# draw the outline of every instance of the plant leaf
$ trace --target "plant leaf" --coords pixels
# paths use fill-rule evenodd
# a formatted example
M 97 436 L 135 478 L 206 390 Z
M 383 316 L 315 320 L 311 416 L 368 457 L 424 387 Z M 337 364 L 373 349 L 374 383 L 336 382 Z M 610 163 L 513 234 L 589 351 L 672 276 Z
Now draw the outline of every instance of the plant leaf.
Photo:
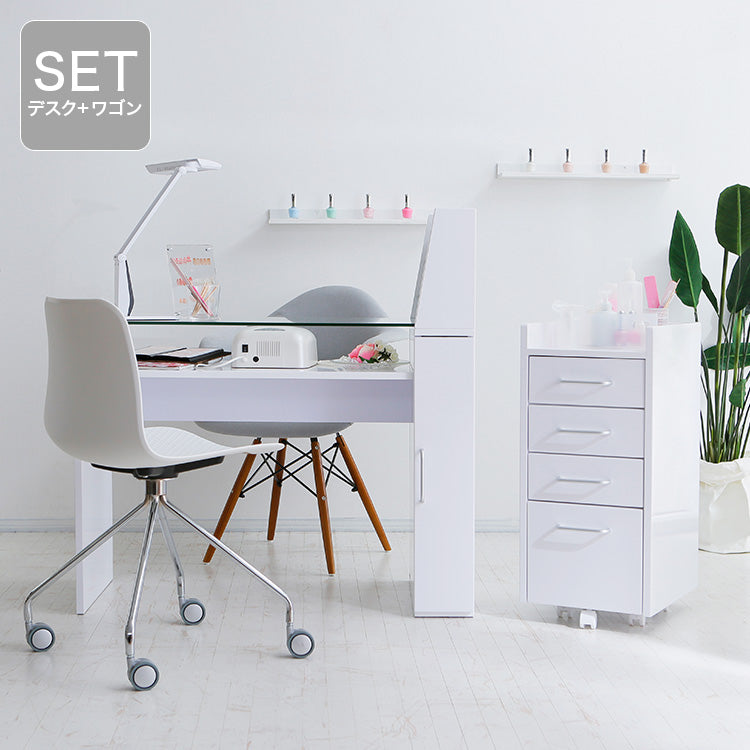
M 727 251 L 740 255 L 750 247 L 750 188 L 737 184 L 724 189 L 721 193 L 718 200 L 715 225 L 716 236 L 719 243 Z
M 702 284 L 702 290 L 705 295 L 706 296 L 715 312 L 718 314 L 718 302 L 716 297 L 711 288 L 708 278 L 704 274 Z
M 742 408 L 744 404 L 746 395 L 746 379 L 741 379 L 733 388 L 729 396 L 729 403 L 738 408 Z
M 704 350 L 703 355 L 708 368 L 714 370 L 719 369 L 723 370 L 734 369 L 737 350 L 735 343 L 730 344 L 725 344 L 722 346 L 721 367 L 717 368 L 716 346 L 712 346 Z M 737 365 L 738 369 L 750 366 L 750 345 L 742 343 L 739 350 L 740 355 L 737 361 Z
M 727 307 L 729 311 L 735 313 L 741 311 L 750 304 L 750 253 L 738 256 L 734 265 L 726 291 Z
M 673 226 L 673 230 L 669 250 L 669 259 L 670 271 L 672 280 L 677 281 L 676 295 L 688 307 L 696 308 L 704 282 L 704 278 L 700 266 L 700 258 L 693 234 L 679 211 L 677 211 Z

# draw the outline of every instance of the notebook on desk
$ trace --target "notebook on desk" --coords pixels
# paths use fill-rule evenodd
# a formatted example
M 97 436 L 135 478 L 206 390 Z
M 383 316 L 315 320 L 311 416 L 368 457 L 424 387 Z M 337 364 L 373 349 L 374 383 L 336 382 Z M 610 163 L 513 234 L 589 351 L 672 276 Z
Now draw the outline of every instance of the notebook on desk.
M 157 345 L 152 345 L 136 350 L 136 359 L 140 365 L 157 362 L 183 364 L 196 364 L 220 358 L 228 354 L 221 348 L 201 348 L 175 347 L 171 348 Z

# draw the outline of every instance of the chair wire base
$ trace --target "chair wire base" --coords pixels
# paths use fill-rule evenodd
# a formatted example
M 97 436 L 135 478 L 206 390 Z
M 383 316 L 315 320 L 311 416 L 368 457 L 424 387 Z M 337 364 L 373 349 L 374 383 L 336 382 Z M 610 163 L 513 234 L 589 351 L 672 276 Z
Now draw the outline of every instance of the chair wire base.
M 148 690 L 156 684 L 159 674 L 154 664 L 146 659 L 137 659 L 135 653 L 136 623 L 142 594 L 149 554 L 157 521 L 175 568 L 178 601 L 183 622 L 190 625 L 199 623 L 205 614 L 203 606 L 197 599 L 187 599 L 183 569 L 167 518 L 167 511 L 176 516 L 264 584 L 285 601 L 286 611 L 285 621 L 287 646 L 293 656 L 304 659 L 314 649 L 314 641 L 308 632 L 294 629 L 294 614 L 291 599 L 280 587 L 169 501 L 166 495 L 166 479 L 146 479 L 146 493 L 144 501 L 120 518 L 108 529 L 72 557 L 61 567 L 32 590 L 25 599 L 23 607 L 27 641 L 34 651 L 46 651 L 54 644 L 54 633 L 48 625 L 33 621 L 32 602 L 45 589 L 59 577 L 82 561 L 113 536 L 124 525 L 143 510 L 147 510 L 147 518 L 129 613 L 125 629 L 125 649 L 129 680 L 136 690 Z

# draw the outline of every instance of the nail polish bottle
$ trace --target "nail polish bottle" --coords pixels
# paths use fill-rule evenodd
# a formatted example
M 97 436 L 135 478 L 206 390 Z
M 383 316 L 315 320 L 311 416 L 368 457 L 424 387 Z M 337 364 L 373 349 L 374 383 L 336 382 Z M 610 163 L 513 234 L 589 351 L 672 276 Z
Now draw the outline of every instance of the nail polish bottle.
M 370 194 L 366 194 L 366 205 L 363 211 L 363 216 L 368 219 L 373 218 L 374 214 L 374 210 L 370 204 L 370 198 L 371 198 Z
M 570 149 L 566 147 L 565 152 L 565 161 L 563 164 L 563 171 L 567 173 L 573 172 L 573 165 L 570 159 Z
M 525 169 L 527 172 L 531 172 L 535 171 L 536 165 L 534 161 L 533 153 L 533 149 L 529 147 L 528 152 L 529 156 L 528 160 L 525 165 Z
M 291 193 L 291 205 L 288 210 L 289 218 L 299 218 L 299 210 L 296 206 L 296 195 Z
M 409 208 L 408 194 L 405 194 L 405 204 L 402 210 L 402 214 L 403 218 L 407 219 L 411 219 L 413 216 L 413 210 L 410 206 Z
M 639 174 L 645 174 L 649 173 L 649 169 L 650 169 L 649 165 L 646 160 L 646 149 L 642 149 L 642 161 L 639 165 Z
M 604 173 L 611 173 L 611 164 L 609 161 L 608 149 L 604 149 L 604 160 L 601 166 L 601 171 Z
M 336 218 L 336 210 L 333 204 L 333 199 L 332 194 L 329 194 L 329 204 L 326 210 L 326 214 L 327 218 L 332 219 Z

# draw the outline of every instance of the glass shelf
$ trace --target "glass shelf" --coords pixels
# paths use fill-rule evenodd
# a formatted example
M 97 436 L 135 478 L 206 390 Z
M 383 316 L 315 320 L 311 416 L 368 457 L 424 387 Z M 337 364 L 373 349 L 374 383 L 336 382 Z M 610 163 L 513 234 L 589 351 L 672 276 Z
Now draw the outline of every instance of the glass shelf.
M 414 328 L 414 322 L 402 320 L 384 319 L 350 320 L 321 320 L 291 321 L 281 318 L 268 318 L 258 317 L 254 319 L 237 320 L 211 319 L 183 319 L 151 317 L 128 318 L 128 324 L 137 326 L 148 325 L 193 326 L 270 326 L 315 326 L 334 327 L 338 326 L 355 327 Z
M 680 175 L 667 169 L 653 170 L 645 174 L 640 173 L 637 166 L 633 166 L 612 164 L 610 173 L 602 173 L 600 165 L 576 164 L 573 172 L 562 172 L 562 165 L 548 165 L 536 164 L 534 171 L 528 171 L 525 164 L 507 164 L 497 163 L 496 175 L 497 179 L 522 179 L 582 181 L 600 180 L 605 181 L 636 181 L 645 182 L 678 180 Z
M 425 226 L 428 218 L 425 212 L 415 210 L 412 219 L 404 219 L 400 209 L 394 210 L 376 209 L 373 218 L 363 218 L 362 209 L 336 209 L 336 218 L 327 218 L 325 209 L 299 209 L 299 218 L 289 218 L 288 209 L 269 209 L 268 214 L 268 224 L 305 225 L 326 225 L 330 226 L 341 225 L 397 225 L 406 226 L 410 225 Z

